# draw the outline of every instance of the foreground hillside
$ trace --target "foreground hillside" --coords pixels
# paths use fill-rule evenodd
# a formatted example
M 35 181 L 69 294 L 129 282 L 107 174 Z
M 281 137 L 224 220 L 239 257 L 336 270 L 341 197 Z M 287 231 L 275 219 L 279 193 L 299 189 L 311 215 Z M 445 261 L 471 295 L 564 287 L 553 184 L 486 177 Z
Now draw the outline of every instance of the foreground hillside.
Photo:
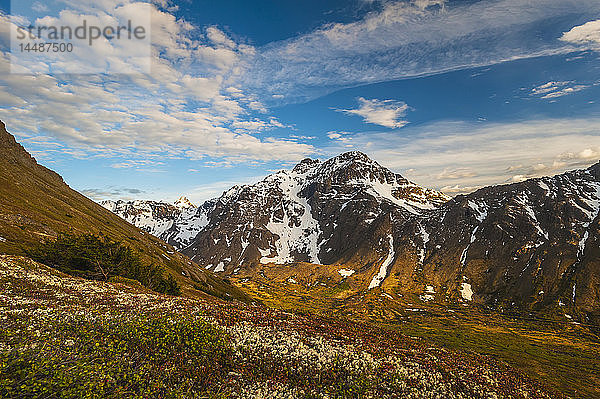
M 169 245 L 131 225 L 88 198 L 71 189 L 58 174 L 38 164 L 6 130 L 4 123 L 0 123 L 0 254 L 13 254 L 22 255 L 41 241 L 53 239 L 60 233 L 70 232 L 76 234 L 102 234 L 115 241 L 123 242 L 137 252 L 146 263 L 161 266 L 181 283 L 184 293 L 191 295 L 198 295 L 200 290 L 219 296 L 246 300 L 245 295 L 234 287 L 200 268 Z
M 138 287 L 89 281 L 70 277 L 24 258 L 1 256 L 0 264 L 0 395 L 4 397 L 82 397 L 88 395 L 110 397 L 353 398 L 558 398 L 557 394 L 548 392 L 502 363 L 488 357 L 440 349 L 403 335 L 360 324 L 311 316 L 299 316 L 258 306 L 161 296 Z

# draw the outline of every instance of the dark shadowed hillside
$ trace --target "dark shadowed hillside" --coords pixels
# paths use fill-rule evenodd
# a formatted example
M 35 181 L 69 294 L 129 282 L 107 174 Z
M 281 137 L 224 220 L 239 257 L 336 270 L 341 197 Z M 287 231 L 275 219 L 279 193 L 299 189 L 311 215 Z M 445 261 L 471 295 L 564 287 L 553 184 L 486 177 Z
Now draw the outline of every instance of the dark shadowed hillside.
M 198 293 L 194 287 L 224 298 L 246 299 L 245 295 L 231 285 L 203 270 L 169 245 L 135 227 L 69 187 L 58 174 L 38 164 L 6 129 L 4 123 L 0 123 L 0 253 L 22 255 L 28 249 L 36 245 L 41 241 L 51 239 L 61 232 L 103 234 L 114 240 L 122 241 L 139 253 L 145 262 L 161 265 L 181 282 L 185 293 Z

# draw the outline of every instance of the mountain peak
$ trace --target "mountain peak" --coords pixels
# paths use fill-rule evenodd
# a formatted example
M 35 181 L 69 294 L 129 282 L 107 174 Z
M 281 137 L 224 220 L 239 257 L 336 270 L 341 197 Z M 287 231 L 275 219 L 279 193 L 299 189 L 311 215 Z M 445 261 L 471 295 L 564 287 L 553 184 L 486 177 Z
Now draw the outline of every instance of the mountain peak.
M 5 123 L 0 120 L 0 159 L 8 162 L 12 165 L 20 165 L 20 167 L 36 168 L 37 171 L 47 176 L 51 176 L 53 180 L 63 184 L 63 178 L 55 172 L 38 164 L 34 157 L 29 154 L 23 146 L 17 142 L 16 138 L 11 133 L 7 131 Z
M 0 145 L 5 146 L 13 146 L 17 145 L 15 137 L 6 130 L 6 126 L 4 122 L 0 120 Z
M 596 163 L 588 168 L 588 171 L 598 178 L 600 178 L 600 161 Z
M 388 169 L 383 167 L 377 162 L 364 153 L 359 151 L 349 151 L 351 152 L 346 152 L 332 158 L 324 163 L 327 164 L 336 169 L 360 169 L 377 170 L 389 172 Z
M 181 196 L 178 200 L 174 202 L 174 205 L 179 208 L 186 208 L 184 209 L 191 208 L 196 208 L 196 207 L 187 197 L 183 196 Z
M 350 151 L 341 154 L 334 158 L 337 158 L 341 160 L 358 160 L 368 162 L 374 162 L 369 156 L 362 152 L 358 151 Z
M 303 173 L 315 166 L 321 163 L 321 161 L 309 158 L 305 158 L 293 168 L 293 172 L 299 173 Z

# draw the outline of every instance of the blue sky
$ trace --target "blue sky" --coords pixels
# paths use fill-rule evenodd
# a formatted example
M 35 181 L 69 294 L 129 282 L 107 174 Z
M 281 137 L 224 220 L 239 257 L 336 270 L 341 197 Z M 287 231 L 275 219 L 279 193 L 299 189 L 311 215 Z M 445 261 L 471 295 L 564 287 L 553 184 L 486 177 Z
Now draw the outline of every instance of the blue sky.
M 59 172 L 72 187 L 95 199 L 161 199 L 172 201 L 183 194 L 197 202 L 220 195 L 229 186 L 256 181 L 275 170 L 291 167 L 305 156 L 324 159 L 348 150 L 361 150 L 385 166 L 418 183 L 455 196 L 486 185 L 507 183 L 590 165 L 600 160 L 600 3 L 596 0 L 532 0 L 296 1 L 211 2 L 158 0 L 150 3 L 152 40 L 151 73 L 125 74 L 54 74 L 57 60 L 20 61 L 18 73 L 9 73 L 10 33 L 25 15 L 30 22 L 40 18 L 57 24 L 77 15 L 105 21 L 135 14 L 148 4 L 133 0 L 78 1 L 56 0 L 39 3 L 23 0 L 16 6 L 0 0 L 1 22 L 0 117 L 23 144 L 43 164 Z M 92 59 L 135 64 L 130 51 L 108 41 L 93 48 L 94 53 L 70 61 L 69 66 L 83 66 Z

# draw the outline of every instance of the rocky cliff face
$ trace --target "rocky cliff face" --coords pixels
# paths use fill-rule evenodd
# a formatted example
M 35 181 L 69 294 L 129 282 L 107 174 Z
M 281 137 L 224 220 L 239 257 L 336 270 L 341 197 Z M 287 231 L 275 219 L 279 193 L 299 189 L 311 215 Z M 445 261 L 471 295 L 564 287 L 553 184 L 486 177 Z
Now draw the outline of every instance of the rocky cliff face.
M 337 278 L 366 291 L 377 289 L 401 295 L 418 294 L 421 301 L 478 303 L 507 310 L 535 310 L 553 308 L 570 312 L 577 308 L 594 317 L 600 306 L 599 215 L 600 203 L 600 163 L 588 169 L 519 183 L 485 188 L 468 195 L 450 198 L 438 192 L 421 187 L 386 169 L 359 152 L 350 152 L 323 162 L 307 159 L 298 164 L 293 170 L 278 172 L 253 185 L 234 187 L 193 212 L 194 219 L 203 221 L 184 234 L 186 217 L 182 212 L 171 218 L 174 222 L 164 231 L 179 231 L 169 240 L 205 268 L 226 274 L 235 274 L 245 270 L 258 270 L 278 264 L 327 265 L 339 271 Z
M 574 307 L 591 311 L 599 308 L 600 302 L 598 234 L 600 201 L 600 163 L 588 169 L 570 172 L 558 176 L 530 180 L 515 184 L 485 188 L 466 196 L 459 196 L 421 218 L 417 218 L 406 224 L 396 236 L 404 251 L 413 252 L 412 261 L 397 264 L 393 271 L 398 285 L 414 280 L 415 276 L 433 286 L 443 296 L 458 290 L 463 298 L 511 309 L 539 309 L 551 306 Z M 408 269 L 411 265 L 417 266 L 413 272 Z
M 216 201 L 207 225 L 184 252 L 214 271 L 231 271 L 253 264 L 284 264 L 298 261 L 319 264 L 344 263 L 362 258 L 371 259 L 373 251 L 380 245 L 370 240 L 383 222 L 393 219 L 400 222 L 442 205 L 449 198 L 438 192 L 422 188 L 380 166 L 362 153 L 353 152 L 344 154 L 324 162 L 306 160 L 297 165 L 292 171 L 283 171 L 270 176 L 257 184 L 232 188 Z

